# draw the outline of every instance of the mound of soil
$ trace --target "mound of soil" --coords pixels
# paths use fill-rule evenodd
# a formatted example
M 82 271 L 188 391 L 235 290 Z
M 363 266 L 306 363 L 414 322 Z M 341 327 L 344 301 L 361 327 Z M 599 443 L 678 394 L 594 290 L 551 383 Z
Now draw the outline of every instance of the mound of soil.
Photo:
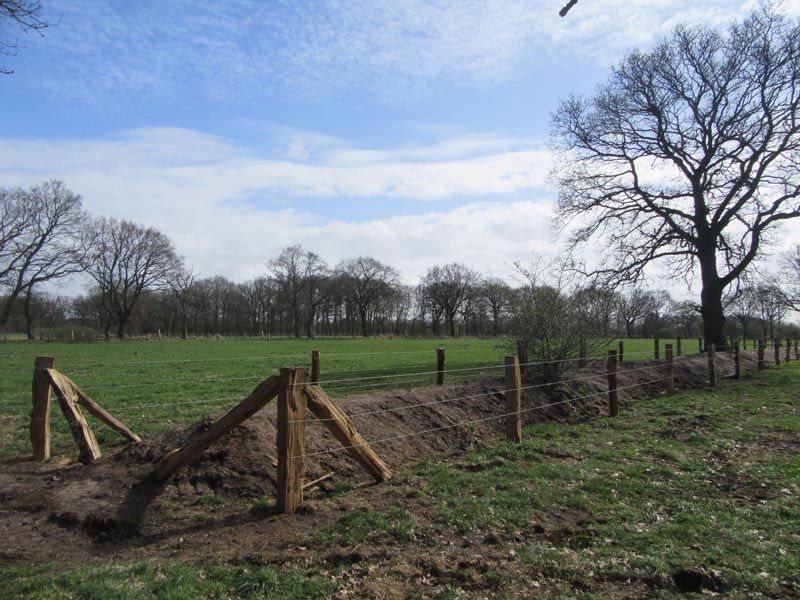
M 165 484 L 157 484 L 147 476 L 165 455 L 208 428 L 218 415 L 167 432 L 109 454 L 92 464 L 36 464 L 26 460 L 8 461 L 0 472 L 0 530 L 5 540 L 0 562 L 34 562 L 112 554 L 123 557 L 171 556 L 182 558 L 212 557 L 216 560 L 239 560 L 257 548 L 296 541 L 302 520 L 278 520 L 269 524 L 269 537 L 247 531 L 257 509 L 259 523 L 265 519 L 256 499 L 275 496 L 276 418 L 274 402 L 212 445 L 193 465 L 182 468 Z M 347 397 L 338 402 L 360 432 L 393 471 L 429 455 L 460 452 L 502 432 L 503 382 L 489 382 L 404 390 L 382 391 Z M 589 419 L 605 413 L 607 382 L 604 364 L 568 373 L 563 384 L 537 387 L 535 382 L 524 383 L 524 422 Z M 334 477 L 308 491 L 307 511 L 315 511 L 315 502 L 339 486 L 362 486 L 372 481 L 319 422 L 310 417 L 306 429 L 306 481 L 334 472 Z M 618 376 L 623 414 L 626 404 L 663 394 L 663 363 L 621 365 Z M 676 388 L 703 386 L 707 380 L 705 355 L 678 359 L 675 365 Z M 717 358 L 720 378 L 733 370 L 732 359 L 721 353 Z M 310 529 L 332 516 L 320 514 L 303 518 Z M 380 502 L 380 486 L 375 486 L 371 501 Z M 184 540 L 202 541 L 202 551 Z M 216 530 L 204 524 L 213 519 Z

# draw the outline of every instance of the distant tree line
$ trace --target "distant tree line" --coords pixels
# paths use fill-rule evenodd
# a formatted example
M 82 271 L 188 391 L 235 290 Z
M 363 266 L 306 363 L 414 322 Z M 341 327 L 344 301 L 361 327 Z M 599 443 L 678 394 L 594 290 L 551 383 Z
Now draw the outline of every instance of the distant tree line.
M 514 284 L 458 263 L 431 266 L 415 285 L 404 284 L 398 270 L 372 257 L 357 256 L 332 265 L 317 254 L 298 245 L 289 246 L 264 263 L 264 274 L 239 284 L 221 276 L 199 277 L 186 265 L 164 233 L 129 221 L 94 217 L 82 209 L 80 197 L 68 190 L 61 181 L 51 181 L 29 188 L 0 189 L 0 325 L 7 331 L 20 331 L 35 339 L 37 328 L 57 337 L 93 337 L 101 331 L 105 338 L 162 333 L 171 336 L 378 336 L 519 336 L 520 331 L 559 321 L 563 339 L 565 314 L 579 325 L 574 339 L 589 334 L 626 336 L 702 336 L 700 308 L 691 302 L 674 300 L 667 291 L 632 287 L 613 289 L 564 282 L 563 275 L 533 276 L 531 270 L 519 266 L 519 278 Z M 800 307 L 800 290 L 764 282 L 743 284 L 726 302 L 729 335 L 772 337 L 783 333 L 787 311 Z M 41 285 L 79 273 L 89 282 L 84 294 L 73 298 L 44 293 Z M 789 281 L 800 281 L 800 250 L 786 257 L 785 274 Z

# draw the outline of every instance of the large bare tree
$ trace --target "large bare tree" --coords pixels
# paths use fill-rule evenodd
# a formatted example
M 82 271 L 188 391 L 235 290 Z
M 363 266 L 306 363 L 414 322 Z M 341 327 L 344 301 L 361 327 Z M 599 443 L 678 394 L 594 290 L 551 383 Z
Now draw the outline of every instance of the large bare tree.
M 680 26 L 652 50 L 632 52 L 613 69 L 610 78 L 591 99 L 573 97 L 563 101 L 553 117 L 554 141 L 563 154 L 554 173 L 560 188 L 558 211 L 562 223 L 570 224 L 573 243 L 602 242 L 606 253 L 590 273 L 614 282 L 638 280 L 651 262 L 666 260 L 671 274 L 687 276 L 699 269 L 701 310 L 705 338 L 720 347 L 724 346 L 723 294 L 758 256 L 769 232 L 781 223 L 800 214 L 800 25 L 778 13 L 772 4 L 763 4 L 743 21 L 731 25 L 726 31 Z
M 125 338 L 126 326 L 142 294 L 149 290 L 166 288 L 168 283 L 180 272 L 181 262 L 167 236 L 154 228 L 145 227 L 129 221 L 110 218 L 98 218 L 92 224 L 88 251 L 83 261 L 85 270 L 94 280 L 99 288 L 105 309 L 116 318 L 118 339 Z M 109 338 L 110 321 L 106 321 L 105 336 Z
M 0 326 L 7 323 L 13 307 L 20 295 L 29 294 L 37 284 L 64 277 L 81 270 L 80 262 L 83 252 L 82 234 L 86 219 L 80 196 L 70 191 L 61 181 L 53 180 L 28 188 L 0 189 L 0 285 L 6 291 L 0 312 Z

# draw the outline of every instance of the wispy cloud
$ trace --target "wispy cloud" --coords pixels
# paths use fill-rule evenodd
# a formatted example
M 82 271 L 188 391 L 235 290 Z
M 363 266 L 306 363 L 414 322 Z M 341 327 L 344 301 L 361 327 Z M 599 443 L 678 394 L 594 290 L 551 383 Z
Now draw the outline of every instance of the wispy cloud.
M 603 2 L 581 2 L 564 20 L 557 16 L 558 3 L 538 3 L 527 0 L 441 0 L 375 0 L 368 2 L 321 0 L 300 3 L 231 1 L 218 3 L 191 1 L 118 3 L 72 0 L 47 5 L 61 22 L 27 52 L 32 60 L 48 59 L 60 67 L 40 80 L 55 93 L 100 104 L 135 92 L 177 98 L 188 91 L 235 103 L 275 95 L 307 100 L 356 91 L 388 102 L 404 101 L 446 84 L 484 87 L 519 77 L 565 52 L 591 56 L 605 65 L 628 49 L 650 43 L 680 21 L 720 24 L 743 14 L 756 3 L 752 0 L 607 0 Z M 800 14 L 800 0 L 788 0 L 784 5 L 789 12 Z
M 40 140 L 0 140 L 0 172 L 7 181 L 17 179 L 24 173 L 29 179 L 58 175 L 74 185 L 99 178 L 106 182 L 103 206 L 124 208 L 122 197 L 109 206 L 108 200 L 138 186 L 141 180 L 161 182 L 157 202 L 179 195 L 223 197 L 230 200 L 294 196 L 347 199 L 380 197 L 417 200 L 432 200 L 517 193 L 545 186 L 550 158 L 548 150 L 509 138 L 495 137 L 463 137 L 428 146 L 406 147 L 395 150 L 329 148 L 310 157 L 305 151 L 307 138 L 298 132 L 282 157 L 262 158 L 222 138 L 191 130 L 168 128 L 131 130 L 109 139 L 64 141 Z

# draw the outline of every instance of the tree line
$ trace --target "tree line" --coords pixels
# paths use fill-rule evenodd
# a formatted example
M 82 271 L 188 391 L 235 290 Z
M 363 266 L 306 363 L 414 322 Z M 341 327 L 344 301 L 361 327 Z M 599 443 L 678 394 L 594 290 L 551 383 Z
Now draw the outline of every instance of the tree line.
M 29 188 L 0 189 L 0 279 L 5 293 L 0 300 L 0 324 L 8 331 L 23 331 L 35 339 L 37 327 L 93 337 L 98 330 L 106 337 L 161 333 L 180 337 L 217 335 L 256 336 L 288 335 L 293 337 L 395 335 L 400 336 L 509 336 L 525 329 L 534 306 L 537 317 L 556 324 L 562 334 L 566 325 L 558 320 L 556 302 L 572 302 L 585 312 L 571 314 L 584 338 L 593 326 L 593 335 L 645 336 L 700 335 L 703 328 L 697 304 L 674 300 L 667 291 L 637 287 L 617 288 L 564 282 L 564 270 L 535 278 L 525 267 L 518 267 L 519 277 L 515 283 L 481 273 L 461 263 L 433 265 L 415 285 L 404 283 L 398 270 L 370 256 L 352 257 L 331 265 L 318 254 L 294 244 L 265 262 L 264 274 L 239 284 L 221 276 L 199 277 L 186 265 L 165 233 L 122 219 L 92 217 L 82 207 L 81 198 L 56 179 Z M 773 336 L 780 332 L 787 311 L 800 305 L 793 295 L 766 282 L 745 285 L 727 301 L 730 335 Z M 80 273 L 88 283 L 85 294 L 72 298 L 44 293 L 43 284 Z M 800 247 L 786 260 L 786 268 L 800 281 Z

